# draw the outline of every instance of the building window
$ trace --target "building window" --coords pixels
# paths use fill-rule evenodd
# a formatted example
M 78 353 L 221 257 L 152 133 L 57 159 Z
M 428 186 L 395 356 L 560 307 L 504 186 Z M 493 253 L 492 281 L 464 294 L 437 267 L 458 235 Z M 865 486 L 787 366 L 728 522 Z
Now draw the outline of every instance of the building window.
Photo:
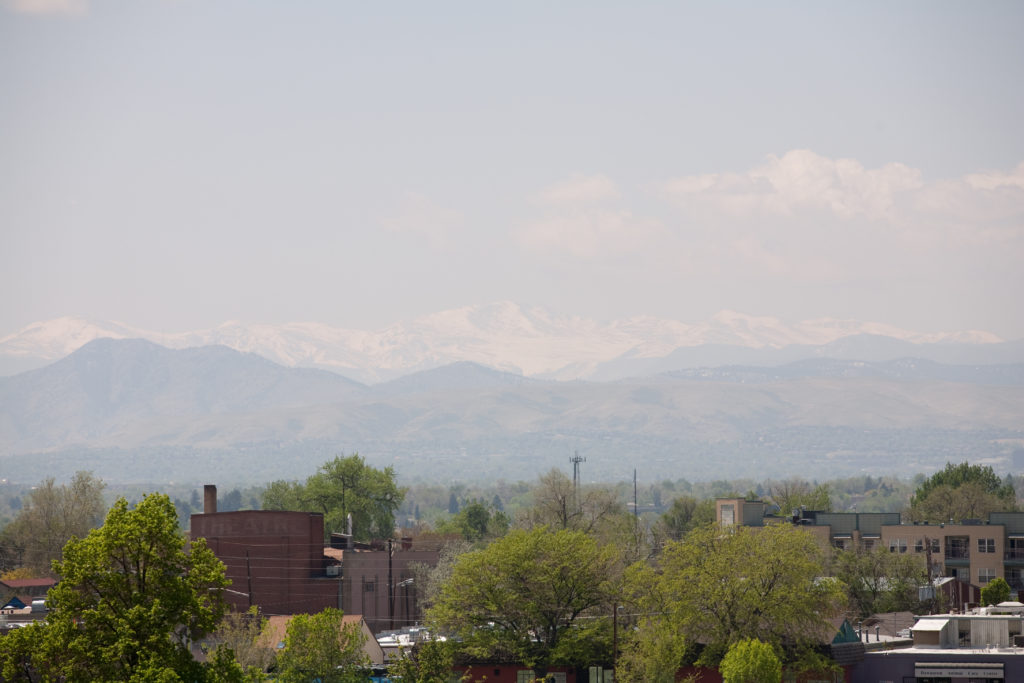
M 978 546 L 978 553 L 986 553 L 995 554 L 995 538 L 977 538 Z
M 536 679 L 533 670 L 517 670 L 516 675 L 516 679 L 517 683 L 533 683 Z M 566 683 L 566 672 L 548 672 L 548 680 L 553 681 L 556 683 Z
M 876 546 L 876 539 L 872 538 L 862 538 L 862 546 L 864 550 L 869 552 L 874 550 Z
M 369 581 L 364 583 L 364 592 L 375 592 L 375 581 Z
M 921 539 L 916 539 L 914 549 L 915 553 L 919 553 L 924 551 L 924 541 Z
M 978 578 L 979 584 L 984 585 L 986 584 L 995 578 L 996 570 L 993 568 L 979 568 L 978 573 Z
M 890 552 L 906 553 L 907 549 L 907 541 L 904 539 L 889 539 L 889 548 Z

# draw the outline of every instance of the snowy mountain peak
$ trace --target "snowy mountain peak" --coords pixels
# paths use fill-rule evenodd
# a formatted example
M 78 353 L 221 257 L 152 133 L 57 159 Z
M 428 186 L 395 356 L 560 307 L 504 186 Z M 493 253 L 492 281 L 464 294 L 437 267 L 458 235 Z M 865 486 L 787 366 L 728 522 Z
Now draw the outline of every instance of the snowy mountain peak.
M 712 345 L 758 349 L 778 349 L 795 345 L 819 346 L 857 335 L 873 335 L 912 343 L 989 344 L 1003 341 L 992 334 L 974 330 L 949 333 L 916 333 L 883 324 L 825 318 L 788 324 L 769 316 L 754 316 L 723 309 L 703 323 L 691 324 L 646 315 L 606 322 L 575 316 L 555 315 L 540 307 L 525 307 L 509 300 L 436 312 L 375 331 L 345 329 L 318 323 L 250 324 L 232 319 L 210 329 L 169 334 L 138 329 L 123 324 L 67 317 L 34 323 L 0 340 L 0 362 L 10 367 L 32 361 L 36 367 L 63 357 L 97 337 L 143 338 L 174 349 L 217 344 L 263 356 L 286 366 L 331 369 L 363 382 L 373 383 L 459 361 L 469 361 L 518 374 L 567 379 L 587 378 L 599 366 L 621 358 L 660 359 L 681 349 Z
M 137 335 L 135 330 L 125 325 L 115 322 L 97 322 L 78 317 L 66 316 L 45 321 L 34 322 L 12 334 L 0 338 L 0 353 L 13 356 L 38 356 L 53 360 L 67 355 L 94 339 L 106 337 L 111 338 L 124 338 Z

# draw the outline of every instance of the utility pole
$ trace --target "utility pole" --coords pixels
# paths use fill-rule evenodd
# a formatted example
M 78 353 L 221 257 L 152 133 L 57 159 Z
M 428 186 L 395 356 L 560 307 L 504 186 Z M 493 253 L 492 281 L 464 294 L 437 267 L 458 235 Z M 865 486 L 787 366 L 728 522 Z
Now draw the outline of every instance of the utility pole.
M 253 597 L 252 574 L 249 549 L 246 549 L 247 586 L 248 594 L 248 605 L 251 609 L 253 605 Z
M 612 610 L 613 632 L 612 664 L 612 669 L 616 669 L 617 659 L 617 642 L 618 620 L 617 616 L 618 610 L 618 606 L 617 602 L 613 602 Z
M 392 544 L 392 539 L 389 538 L 387 543 L 388 561 L 388 593 L 389 617 L 389 629 L 394 630 L 394 588 L 392 568 L 392 555 L 393 551 Z
M 634 511 L 635 519 L 639 520 L 638 519 L 638 507 L 637 484 L 637 471 L 634 467 L 633 485 L 634 483 Z

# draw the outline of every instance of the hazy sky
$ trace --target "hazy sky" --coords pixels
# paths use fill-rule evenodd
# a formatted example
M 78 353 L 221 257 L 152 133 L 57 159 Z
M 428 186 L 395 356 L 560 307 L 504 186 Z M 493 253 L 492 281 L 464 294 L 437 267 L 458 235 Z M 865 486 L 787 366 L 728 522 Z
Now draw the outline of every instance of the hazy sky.
M 348 327 L 374 327 L 437 310 L 504 299 L 602 319 L 649 313 L 695 323 L 724 308 L 791 321 L 826 316 L 885 322 L 923 331 L 981 328 L 1011 339 L 1024 337 L 1024 2 L 412 2 L 406 3 L 159 0 L 0 0 L 0 337 L 33 321 L 74 314 L 172 332 L 233 320 L 252 322 L 316 321 Z

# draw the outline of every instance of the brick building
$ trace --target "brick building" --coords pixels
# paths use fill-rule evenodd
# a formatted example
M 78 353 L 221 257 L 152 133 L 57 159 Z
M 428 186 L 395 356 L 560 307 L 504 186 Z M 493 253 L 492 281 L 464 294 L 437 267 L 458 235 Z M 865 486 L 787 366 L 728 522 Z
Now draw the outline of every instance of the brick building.
M 328 607 L 342 607 L 342 593 L 340 571 L 329 568 L 332 563 L 324 554 L 324 518 L 320 513 L 259 510 L 224 512 L 216 512 L 216 486 L 206 486 L 203 513 L 191 515 L 190 532 L 192 538 L 204 537 L 215 554 L 227 567 L 226 573 L 232 584 L 226 596 L 234 609 L 243 610 L 255 604 L 267 615 L 305 613 L 316 613 Z
M 415 625 L 422 622 L 422 614 L 413 573 L 413 565 L 418 564 L 433 566 L 437 564 L 439 555 L 435 542 L 430 548 L 422 548 L 408 538 L 390 546 L 386 544 L 372 548 L 356 546 L 343 551 L 342 559 L 343 591 L 346 611 L 361 614 L 373 633 Z
M 429 549 L 421 548 L 409 538 L 393 542 L 381 541 L 370 544 L 354 543 L 350 534 L 331 534 L 332 544 L 324 545 L 324 518 L 320 513 L 260 510 L 216 512 L 216 486 L 207 485 L 204 494 L 204 513 L 191 515 L 191 538 L 204 537 L 215 555 L 226 565 L 226 573 L 232 584 L 226 596 L 234 609 L 245 610 L 251 605 L 258 606 L 266 616 L 318 612 L 328 607 L 341 608 L 346 614 L 361 615 L 373 633 L 422 622 L 422 615 L 413 574 L 413 564 L 436 565 L 439 555 L 436 542 Z

